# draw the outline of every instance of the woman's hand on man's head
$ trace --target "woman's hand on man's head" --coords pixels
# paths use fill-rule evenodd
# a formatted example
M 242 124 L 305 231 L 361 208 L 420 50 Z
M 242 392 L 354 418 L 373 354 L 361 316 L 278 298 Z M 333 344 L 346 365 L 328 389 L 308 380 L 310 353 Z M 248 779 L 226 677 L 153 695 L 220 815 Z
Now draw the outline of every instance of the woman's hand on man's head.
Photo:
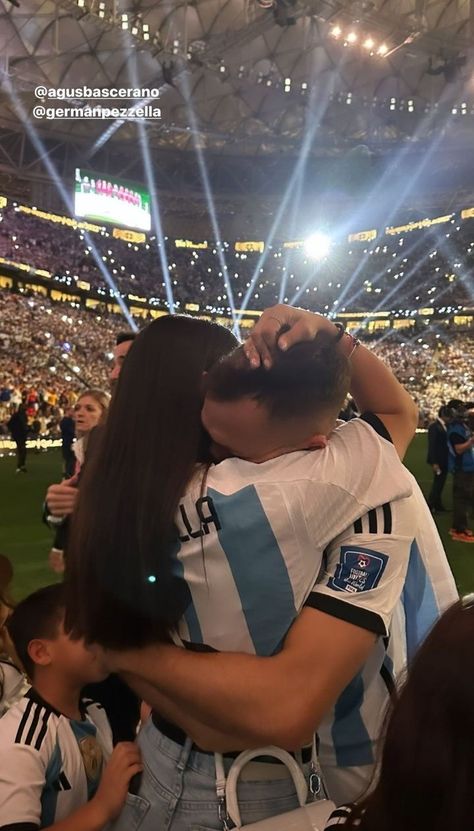
M 277 348 L 287 350 L 296 343 L 313 340 L 319 332 L 325 331 L 336 336 L 339 331 L 329 319 L 321 315 L 283 304 L 279 304 L 265 310 L 254 327 L 243 347 L 246 355 L 252 367 L 257 368 L 263 364 L 266 368 L 270 368 L 272 364 L 272 354 Z

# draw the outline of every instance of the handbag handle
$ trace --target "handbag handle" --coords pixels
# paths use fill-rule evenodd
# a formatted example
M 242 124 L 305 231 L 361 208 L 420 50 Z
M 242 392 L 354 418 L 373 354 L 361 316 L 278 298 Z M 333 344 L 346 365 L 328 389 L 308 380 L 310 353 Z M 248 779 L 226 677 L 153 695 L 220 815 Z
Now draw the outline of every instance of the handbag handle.
M 305 806 L 308 796 L 308 786 L 304 775 L 295 759 L 286 751 L 275 746 L 268 746 L 263 748 L 244 751 L 236 758 L 228 772 L 225 793 L 227 809 L 227 813 L 238 829 L 242 826 L 237 794 L 237 784 L 241 771 L 249 762 L 258 757 L 265 756 L 272 756 L 279 759 L 288 768 L 294 783 L 300 807 Z

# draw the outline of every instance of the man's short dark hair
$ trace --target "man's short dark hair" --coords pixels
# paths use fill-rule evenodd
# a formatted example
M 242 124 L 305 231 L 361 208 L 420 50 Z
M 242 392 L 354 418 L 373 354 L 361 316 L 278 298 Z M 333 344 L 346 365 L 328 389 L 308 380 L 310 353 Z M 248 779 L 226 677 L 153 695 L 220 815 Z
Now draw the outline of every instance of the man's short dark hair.
M 44 638 L 53 639 L 57 636 L 65 608 L 65 595 L 63 582 L 44 587 L 31 594 L 16 606 L 6 625 L 17 654 L 28 676 L 33 681 L 34 677 L 35 665 L 28 653 L 28 647 L 31 641 L 37 638 Z
M 464 408 L 464 402 L 459 399 L 452 399 L 450 400 L 449 400 L 446 406 L 450 409 L 455 410 L 459 410 Z
M 134 341 L 136 337 L 136 333 L 132 332 L 128 332 L 124 331 L 124 332 L 119 333 L 116 338 L 116 346 L 117 346 L 125 342 L 132 341 Z
M 321 332 L 313 341 L 298 343 L 286 352 L 275 350 L 272 367 L 252 369 L 241 347 L 222 359 L 210 372 L 207 377 L 206 392 L 210 397 L 220 401 L 233 401 L 246 397 L 254 399 L 267 408 L 270 416 L 279 419 L 296 418 L 314 414 L 337 414 L 341 408 L 349 389 L 350 381 L 350 367 L 348 359 L 338 350 L 334 337 Z

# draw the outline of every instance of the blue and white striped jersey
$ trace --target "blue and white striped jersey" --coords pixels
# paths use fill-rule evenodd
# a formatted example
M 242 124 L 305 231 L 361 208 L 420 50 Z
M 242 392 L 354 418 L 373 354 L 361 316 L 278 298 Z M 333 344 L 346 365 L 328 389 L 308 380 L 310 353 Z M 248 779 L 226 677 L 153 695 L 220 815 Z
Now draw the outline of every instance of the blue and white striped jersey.
M 391 443 L 381 436 L 362 418 L 336 427 L 326 448 L 314 451 L 296 452 L 257 465 L 238 459 L 230 459 L 210 468 L 204 487 L 201 475 L 192 482 L 182 503 L 177 521 L 180 535 L 174 554 L 173 567 L 175 575 L 183 578 L 189 590 L 189 603 L 177 630 L 182 641 L 205 645 L 221 651 L 241 651 L 266 656 L 276 652 L 315 584 L 321 567 L 323 553 L 327 546 L 358 518 L 375 508 L 408 497 L 412 487 Z M 408 562 L 408 544 L 402 559 Z
M 369 513 L 359 520 L 331 544 L 325 554 L 324 567 L 308 600 L 309 605 L 375 632 L 381 635 L 364 667 L 344 691 L 318 731 L 320 742 L 320 761 L 331 798 L 338 804 L 356 800 L 370 783 L 378 753 L 378 742 L 391 694 L 417 649 L 438 618 L 458 597 L 453 577 L 433 518 L 416 480 L 407 470 L 405 474 L 413 489 L 411 497 Z M 409 543 L 409 556 L 402 566 L 400 554 L 407 539 Z M 370 575 L 383 563 L 383 572 L 378 581 Z
M 290 627 L 305 604 L 354 623 L 379 635 L 374 651 L 361 672 L 346 689 L 320 730 L 321 761 L 332 798 L 339 802 L 353 800 L 364 789 L 373 770 L 375 742 L 394 682 L 440 613 L 457 598 L 456 589 L 437 530 L 418 485 L 399 460 L 392 444 L 362 419 L 355 419 L 335 429 L 325 450 L 292 453 L 259 465 L 232 458 L 210 469 L 205 485 L 200 476 L 192 483 L 180 507 L 178 522 L 180 537 L 174 553 L 174 572 L 184 580 L 189 590 L 189 604 L 178 627 L 179 638 L 192 647 L 203 645 L 222 651 L 240 651 L 266 656 L 278 651 Z
M 103 763 L 107 761 L 112 751 L 112 737 L 108 720 L 102 707 L 89 701 L 82 702 L 83 719 L 78 721 L 68 719 L 45 702 L 32 688 L 21 700 L 10 708 L 0 720 L 0 829 L 17 825 L 27 829 L 47 828 L 60 820 L 67 818 L 90 799 L 96 792 L 102 772 Z

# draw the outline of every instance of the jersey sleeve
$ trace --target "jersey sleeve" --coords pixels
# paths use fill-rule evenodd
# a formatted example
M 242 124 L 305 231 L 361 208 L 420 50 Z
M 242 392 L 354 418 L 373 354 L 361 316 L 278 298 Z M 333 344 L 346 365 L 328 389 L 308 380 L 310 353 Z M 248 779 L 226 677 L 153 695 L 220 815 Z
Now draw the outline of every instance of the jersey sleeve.
M 335 428 L 321 457 L 314 460 L 314 475 L 321 481 L 338 487 L 362 506 L 359 516 L 369 509 L 392 501 L 410 496 L 412 491 L 411 483 L 392 443 L 385 427 L 378 417 L 372 414 L 365 414 L 361 417 L 354 419 Z
M 11 828 L 17 831 L 24 829 L 36 829 L 40 827 L 41 815 L 41 797 L 45 782 L 45 770 L 44 763 L 39 752 L 32 746 L 13 742 L 7 745 L 1 742 L 0 789 L 0 831 L 6 831 Z
M 317 581 L 306 601 L 306 605 L 370 631 L 381 637 L 388 636 L 391 617 L 403 591 L 414 534 L 411 529 L 414 519 L 408 500 L 401 500 L 393 505 L 387 504 L 372 510 L 359 519 L 329 545 L 325 552 L 322 568 Z
M 358 518 L 366 514 L 369 510 L 407 498 L 412 495 L 412 484 L 409 474 L 402 464 L 392 443 L 381 433 L 386 433 L 385 426 L 374 415 L 370 424 L 364 417 L 353 419 L 334 430 L 325 449 L 309 454 L 307 475 L 303 509 L 306 525 L 310 539 L 317 540 L 323 550 Z

